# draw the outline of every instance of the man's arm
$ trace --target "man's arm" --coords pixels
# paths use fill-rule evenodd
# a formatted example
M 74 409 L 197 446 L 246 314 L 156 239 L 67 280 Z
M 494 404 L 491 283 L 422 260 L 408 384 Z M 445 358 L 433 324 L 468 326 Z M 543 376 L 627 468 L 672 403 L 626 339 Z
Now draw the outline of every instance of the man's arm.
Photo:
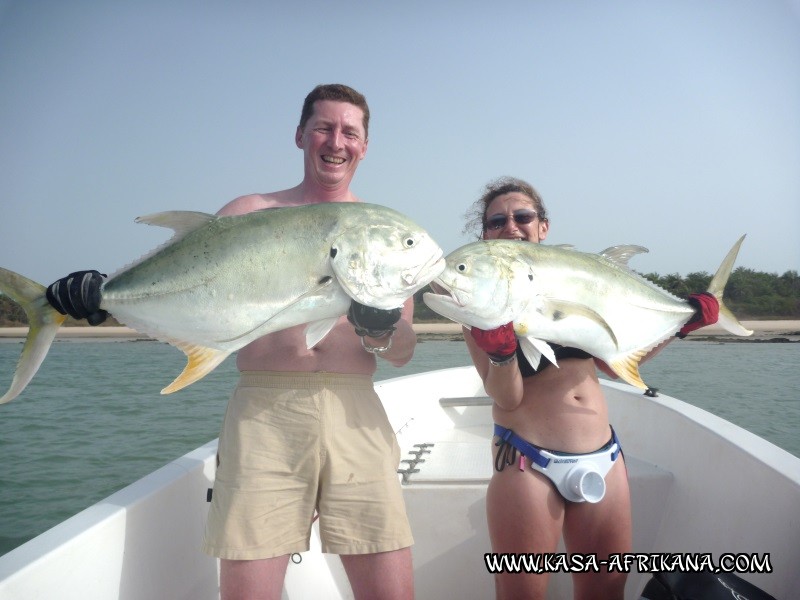
M 416 343 L 416 335 L 411 324 L 413 317 L 413 298 L 408 298 L 401 309 L 383 310 L 366 306 L 352 300 L 347 319 L 353 324 L 356 334 L 360 336 L 363 348 L 367 351 L 375 354 L 388 361 L 395 366 L 401 366 L 405 364 L 411 359 Z

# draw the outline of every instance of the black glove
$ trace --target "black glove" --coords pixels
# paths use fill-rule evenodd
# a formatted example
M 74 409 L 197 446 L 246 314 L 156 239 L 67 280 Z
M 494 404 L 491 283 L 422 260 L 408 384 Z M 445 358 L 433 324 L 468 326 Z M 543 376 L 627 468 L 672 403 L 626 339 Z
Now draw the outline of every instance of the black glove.
M 400 320 L 402 309 L 398 308 L 386 310 L 366 306 L 353 300 L 350 306 L 347 317 L 350 322 L 354 325 L 356 334 L 362 337 L 366 336 L 374 338 L 380 338 L 395 330 L 395 324 Z
M 105 276 L 94 270 L 73 272 L 69 275 L 54 282 L 46 289 L 46 297 L 49 303 L 62 315 L 69 315 L 77 320 L 86 318 L 90 325 L 98 325 L 107 319 L 108 313 L 100 308 L 101 297 L 100 290 Z

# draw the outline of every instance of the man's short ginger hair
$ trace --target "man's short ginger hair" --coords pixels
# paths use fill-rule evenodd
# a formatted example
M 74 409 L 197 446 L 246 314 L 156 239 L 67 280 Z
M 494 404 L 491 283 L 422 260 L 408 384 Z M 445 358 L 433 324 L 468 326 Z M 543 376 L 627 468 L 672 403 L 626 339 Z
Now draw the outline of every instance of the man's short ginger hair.
M 314 110 L 314 103 L 318 101 L 325 100 L 350 103 L 360 108 L 363 112 L 363 125 L 365 132 L 365 139 L 368 139 L 368 131 L 370 112 L 365 96 L 354 89 L 348 86 L 341 84 L 320 84 L 313 89 L 306 97 L 303 104 L 299 125 L 301 131 L 313 114 Z

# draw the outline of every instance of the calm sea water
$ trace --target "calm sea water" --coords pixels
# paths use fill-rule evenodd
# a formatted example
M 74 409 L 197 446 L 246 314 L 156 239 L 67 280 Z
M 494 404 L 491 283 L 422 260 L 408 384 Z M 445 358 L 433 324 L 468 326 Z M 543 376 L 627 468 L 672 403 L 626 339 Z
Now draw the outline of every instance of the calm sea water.
M 23 394 L 11 403 L 0 406 L 0 456 L 4 457 L 0 474 L 0 555 L 137 479 L 217 436 L 228 397 L 237 377 L 234 359 L 230 358 L 205 379 L 176 394 L 162 397 L 158 392 L 184 368 L 184 355 L 170 346 L 155 342 L 65 340 L 56 342 L 36 377 Z M 800 457 L 800 344 L 675 342 L 641 370 L 645 380 L 665 394 L 687 401 L 748 429 Z M 381 363 L 376 380 L 428 370 L 470 364 L 463 342 L 431 341 L 419 343 L 414 359 L 402 369 Z M 1 341 L 0 346 L 0 388 L 7 389 L 21 349 L 20 341 Z

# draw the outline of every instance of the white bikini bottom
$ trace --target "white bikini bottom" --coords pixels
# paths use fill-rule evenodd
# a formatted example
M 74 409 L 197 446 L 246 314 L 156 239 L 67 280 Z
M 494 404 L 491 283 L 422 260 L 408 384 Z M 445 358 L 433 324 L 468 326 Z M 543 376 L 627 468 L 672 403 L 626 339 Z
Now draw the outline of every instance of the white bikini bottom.
M 621 446 L 612 426 L 610 440 L 601 448 L 588 454 L 573 454 L 554 451 L 539 447 L 518 436 L 511 430 L 495 424 L 494 433 L 499 439 L 495 444 L 500 447 L 495 462 L 495 467 L 499 472 L 508 464 L 514 462 L 508 460 L 508 451 L 503 450 L 504 444 L 514 448 L 530 460 L 531 468 L 547 476 L 567 501 L 597 503 L 604 497 L 606 488 L 605 477 L 621 453 Z

